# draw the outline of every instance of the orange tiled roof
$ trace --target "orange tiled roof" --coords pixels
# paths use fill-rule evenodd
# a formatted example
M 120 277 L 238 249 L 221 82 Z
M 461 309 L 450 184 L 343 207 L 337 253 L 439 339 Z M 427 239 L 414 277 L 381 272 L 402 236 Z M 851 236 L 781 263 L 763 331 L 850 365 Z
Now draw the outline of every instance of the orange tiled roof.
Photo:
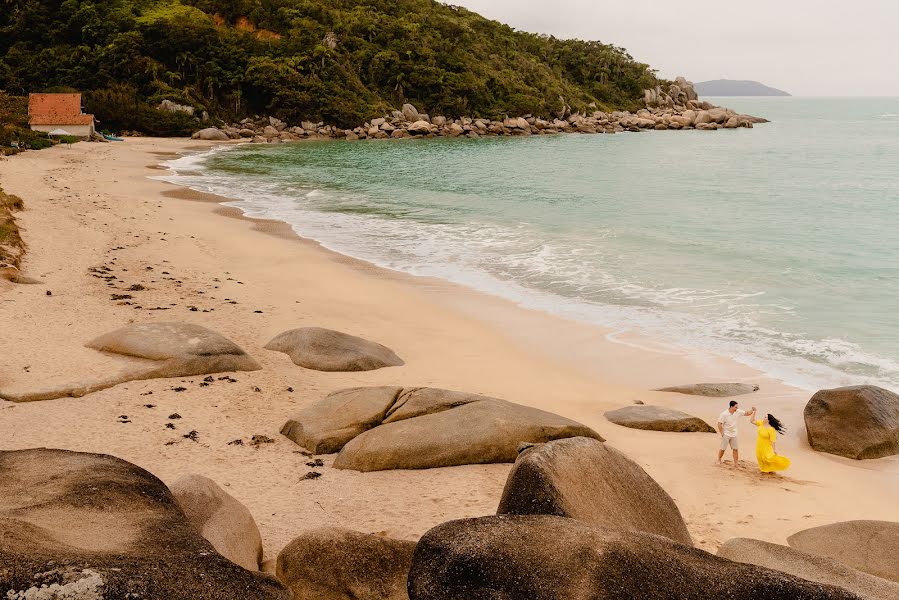
M 94 120 L 93 115 L 81 113 L 81 94 L 75 93 L 68 94 L 29 94 L 29 123 L 33 125 L 90 125 Z

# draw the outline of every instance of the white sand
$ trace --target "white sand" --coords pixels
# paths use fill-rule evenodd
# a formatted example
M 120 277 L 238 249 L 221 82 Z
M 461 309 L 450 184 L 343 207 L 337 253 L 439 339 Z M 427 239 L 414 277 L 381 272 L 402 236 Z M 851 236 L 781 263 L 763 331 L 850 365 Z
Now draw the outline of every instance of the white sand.
M 0 400 L 0 449 L 51 447 L 111 454 L 136 463 L 168 482 L 190 471 L 214 478 L 253 512 L 262 532 L 267 556 L 272 557 L 300 531 L 326 523 L 413 539 L 445 519 L 492 514 L 501 495 L 508 464 L 362 474 L 333 470 L 327 456 L 320 480 L 298 481 L 309 469 L 297 446 L 277 433 L 284 421 L 299 408 L 339 388 L 366 385 L 427 385 L 483 393 L 557 412 L 591 426 L 644 467 L 676 499 L 698 546 L 713 551 L 732 536 L 753 537 L 780 543 L 797 530 L 830 522 L 860 518 L 899 520 L 899 458 L 857 462 L 812 452 L 804 439 L 801 412 L 808 395 L 727 360 L 663 348 L 633 338 L 628 345 L 607 341 L 605 331 L 541 314 L 440 281 L 400 275 L 325 251 L 314 243 L 287 236 L 283 225 L 225 217 L 217 203 L 185 200 L 174 186 L 147 178 L 169 153 L 203 149 L 204 144 L 182 140 L 130 139 L 125 143 L 77 145 L 27 153 L 0 162 L 0 186 L 26 199 L 27 209 L 20 216 L 29 248 L 24 271 L 45 281 L 43 285 L 0 284 L 0 390 L 26 390 L 94 377 L 122 367 L 124 361 L 82 347 L 91 338 L 133 321 L 176 320 L 200 323 L 233 339 L 264 365 L 262 371 L 236 374 L 237 383 L 218 381 L 200 388 L 201 378 L 134 382 L 83 397 L 14 405 Z M 754 428 L 744 421 L 741 436 L 745 469 L 716 467 L 717 435 L 644 432 L 611 425 L 602 412 L 640 400 L 688 411 L 713 423 L 728 401 L 646 391 L 658 386 L 716 380 L 760 383 L 762 392 L 738 399 L 781 416 L 790 430 L 777 445 L 794 463 L 784 477 L 766 477 L 754 470 Z M 302 326 L 323 326 L 362 336 L 387 345 L 406 360 L 406 366 L 364 373 L 321 373 L 297 368 L 285 355 L 264 350 L 262 345 L 282 330 Z M 107 264 L 118 278 L 112 288 L 87 269 Z M 246 443 L 254 433 L 277 440 L 259 447 L 228 445 L 239 437 Z M 109 300 L 112 293 L 130 293 L 141 310 Z M 182 414 L 175 431 L 164 428 L 169 413 Z M 193 429 L 200 435 L 197 443 L 180 437 Z M 128 292 L 123 289 L 140 282 L 147 291 Z

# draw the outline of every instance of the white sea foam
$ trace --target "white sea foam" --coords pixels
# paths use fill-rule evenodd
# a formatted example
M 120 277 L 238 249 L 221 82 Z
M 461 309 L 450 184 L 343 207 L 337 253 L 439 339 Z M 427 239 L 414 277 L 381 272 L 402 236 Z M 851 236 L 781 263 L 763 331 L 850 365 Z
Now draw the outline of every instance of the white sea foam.
M 515 224 L 478 221 L 436 222 L 382 217 L 376 210 L 358 210 L 369 205 L 354 192 L 317 187 L 305 188 L 287 187 L 275 178 L 249 178 L 245 175 L 206 172 L 204 163 L 227 147 L 166 162 L 172 172 L 157 178 L 235 199 L 227 204 L 240 208 L 250 217 L 282 220 L 290 224 L 299 235 L 319 241 L 324 247 L 391 269 L 417 275 L 439 277 L 511 300 L 524 307 L 550 312 L 566 318 L 602 325 L 620 332 L 641 332 L 665 345 L 688 347 L 733 358 L 793 385 L 808 389 L 859 383 L 883 383 L 899 371 L 899 363 L 863 350 L 856 344 L 837 339 L 817 339 L 798 333 L 788 333 L 763 324 L 763 316 L 794 317 L 795 305 L 767 301 L 765 291 L 654 286 L 621 277 L 626 269 L 603 268 L 626 259 L 608 250 L 602 241 L 615 235 L 610 229 L 592 228 L 590 239 L 574 245 L 540 236 L 532 223 L 521 221 Z M 615 333 L 608 338 L 623 343 Z M 340 207 L 353 208 L 341 213 Z

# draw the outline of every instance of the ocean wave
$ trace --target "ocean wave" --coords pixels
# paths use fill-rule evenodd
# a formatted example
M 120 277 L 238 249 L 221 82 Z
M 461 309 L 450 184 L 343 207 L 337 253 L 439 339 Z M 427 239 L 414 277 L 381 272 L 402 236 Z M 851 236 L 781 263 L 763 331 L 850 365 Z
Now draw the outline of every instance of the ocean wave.
M 796 307 L 780 303 L 764 302 L 765 292 L 648 285 L 622 276 L 626 268 L 615 271 L 601 267 L 619 260 L 602 242 L 615 234 L 605 229 L 573 245 L 541 236 L 528 222 L 513 224 L 476 221 L 443 223 L 384 217 L 355 192 L 291 185 L 288 191 L 278 179 L 260 180 L 241 174 L 208 171 L 205 166 L 221 149 L 165 162 L 171 173 L 156 178 L 235 200 L 226 204 L 240 208 L 248 217 L 283 220 L 301 236 L 317 240 L 326 248 L 367 261 L 378 266 L 415 275 L 438 277 L 511 300 L 525 308 L 545 311 L 569 319 L 600 325 L 620 332 L 633 331 L 673 346 L 694 348 L 735 359 L 793 385 L 806 389 L 862 383 L 899 384 L 899 363 L 863 350 L 856 344 L 837 339 L 816 339 L 766 326 L 758 318 L 773 315 L 783 319 L 792 315 Z

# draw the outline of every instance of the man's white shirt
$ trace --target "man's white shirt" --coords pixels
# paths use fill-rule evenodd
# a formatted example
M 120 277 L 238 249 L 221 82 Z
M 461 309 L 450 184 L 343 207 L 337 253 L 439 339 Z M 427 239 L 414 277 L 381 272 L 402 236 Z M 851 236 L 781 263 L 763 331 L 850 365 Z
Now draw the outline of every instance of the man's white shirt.
M 738 422 L 739 418 L 745 416 L 749 412 L 739 409 L 738 409 L 731 414 L 728 408 L 719 415 L 718 422 L 722 424 L 723 426 L 724 435 L 728 437 L 736 437 L 738 433 Z

